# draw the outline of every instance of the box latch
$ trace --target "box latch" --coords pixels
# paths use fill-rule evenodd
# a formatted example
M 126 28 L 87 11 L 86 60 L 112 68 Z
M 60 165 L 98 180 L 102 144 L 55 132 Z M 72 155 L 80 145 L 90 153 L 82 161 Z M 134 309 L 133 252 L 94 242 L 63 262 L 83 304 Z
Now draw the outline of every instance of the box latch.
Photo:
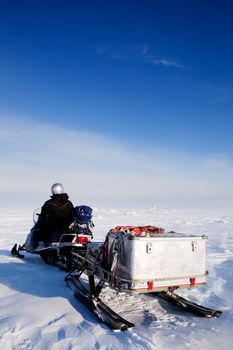
M 146 252 L 150 254 L 152 251 L 152 243 L 147 243 L 146 246 Z
M 192 241 L 191 246 L 192 244 L 192 250 L 193 252 L 197 250 L 198 245 L 197 241 Z

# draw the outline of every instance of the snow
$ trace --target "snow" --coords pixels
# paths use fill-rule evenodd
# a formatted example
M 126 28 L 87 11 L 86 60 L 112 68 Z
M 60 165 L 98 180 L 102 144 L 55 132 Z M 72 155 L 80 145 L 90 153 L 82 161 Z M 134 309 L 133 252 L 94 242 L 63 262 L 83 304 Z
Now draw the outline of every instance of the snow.
M 185 234 L 207 235 L 209 239 L 207 247 L 207 267 L 209 274 L 207 286 L 199 288 L 182 290 L 178 293 L 204 305 L 222 310 L 224 315 L 217 319 L 205 319 L 183 312 L 161 300 L 154 299 L 148 295 L 128 295 L 105 288 L 102 297 L 108 304 L 130 321 L 136 322 L 136 326 L 131 330 L 124 332 L 113 332 L 95 318 L 73 295 L 71 291 L 64 282 L 65 273 L 57 268 L 44 264 L 39 256 L 26 254 L 25 259 L 21 260 L 11 257 L 10 250 L 14 243 L 23 243 L 28 232 L 32 225 L 32 208 L 18 209 L 0 208 L 0 215 L 0 349 L 9 350 L 47 350 L 81 350 L 166 349 L 179 350 L 195 348 L 200 349 L 214 349 L 228 350 L 232 347 L 233 339 L 233 210 L 212 210 L 162 209 L 155 207 L 140 209 L 110 209 L 94 208 L 94 221 L 95 225 L 94 234 L 96 241 L 102 241 L 109 229 L 118 225 L 154 225 Z

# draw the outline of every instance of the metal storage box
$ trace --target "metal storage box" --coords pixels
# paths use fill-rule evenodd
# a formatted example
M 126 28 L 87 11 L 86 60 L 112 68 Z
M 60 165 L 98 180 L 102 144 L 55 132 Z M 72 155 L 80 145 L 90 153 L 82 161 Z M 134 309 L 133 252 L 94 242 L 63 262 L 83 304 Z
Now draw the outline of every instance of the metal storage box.
M 174 233 L 165 233 L 147 237 L 126 234 L 118 235 L 110 232 L 108 236 L 107 249 L 107 264 L 120 284 L 123 289 L 131 289 L 137 291 L 149 291 L 162 290 L 175 287 L 192 287 L 206 283 L 206 248 L 207 236 L 197 236 Z

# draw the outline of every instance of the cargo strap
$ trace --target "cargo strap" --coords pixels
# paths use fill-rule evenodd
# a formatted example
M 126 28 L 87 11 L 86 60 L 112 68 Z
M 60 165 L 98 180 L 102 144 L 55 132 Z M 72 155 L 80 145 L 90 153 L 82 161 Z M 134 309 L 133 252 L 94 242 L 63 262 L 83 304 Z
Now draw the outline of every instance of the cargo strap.
M 117 226 L 113 229 L 110 230 L 111 233 L 119 232 L 123 232 L 126 234 L 141 235 L 142 233 L 155 234 L 160 234 L 165 232 L 164 228 L 160 228 L 155 226 L 147 225 L 149 226 Z

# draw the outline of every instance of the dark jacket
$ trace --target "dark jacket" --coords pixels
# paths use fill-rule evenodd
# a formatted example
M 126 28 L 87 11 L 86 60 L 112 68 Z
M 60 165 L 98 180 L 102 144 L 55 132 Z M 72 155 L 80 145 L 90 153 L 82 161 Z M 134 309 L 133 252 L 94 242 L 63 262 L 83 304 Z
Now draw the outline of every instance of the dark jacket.
M 60 239 L 61 234 L 67 232 L 70 224 L 73 220 L 74 216 L 74 208 L 72 203 L 69 199 L 68 195 L 65 193 L 61 194 L 53 194 L 50 200 L 46 201 L 42 207 L 40 216 L 42 224 L 43 238 L 44 241 L 56 241 Z

